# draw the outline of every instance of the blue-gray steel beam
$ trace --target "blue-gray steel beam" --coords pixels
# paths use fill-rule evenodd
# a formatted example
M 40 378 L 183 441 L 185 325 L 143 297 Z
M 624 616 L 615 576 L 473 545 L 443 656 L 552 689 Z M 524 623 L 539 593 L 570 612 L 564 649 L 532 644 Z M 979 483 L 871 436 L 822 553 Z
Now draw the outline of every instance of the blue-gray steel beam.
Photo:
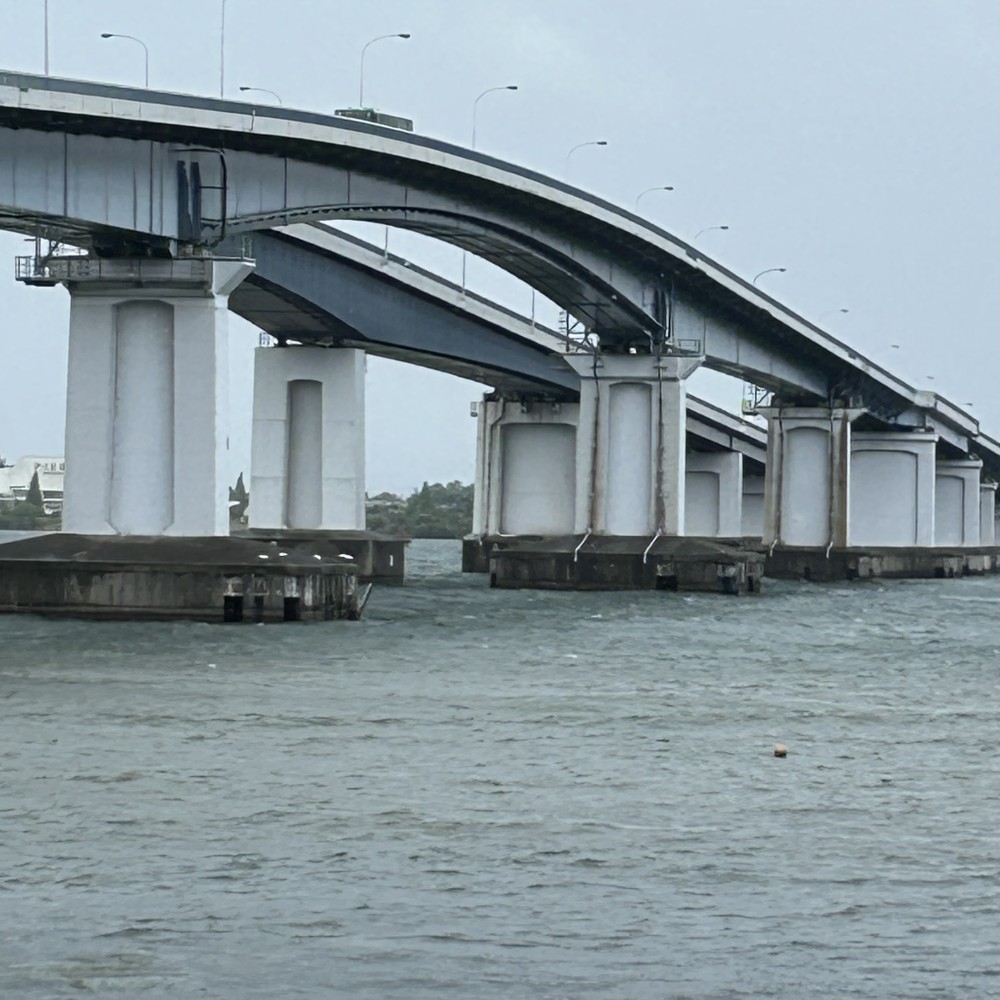
M 356 265 L 313 246 L 280 234 L 262 232 L 254 237 L 255 272 L 230 297 L 230 308 L 270 333 L 308 342 L 349 343 L 381 355 L 410 361 L 490 383 L 511 391 L 571 398 L 578 393 L 578 379 L 556 354 L 520 340 L 501 328 L 471 318 L 443 301 L 408 290 L 375 270 Z

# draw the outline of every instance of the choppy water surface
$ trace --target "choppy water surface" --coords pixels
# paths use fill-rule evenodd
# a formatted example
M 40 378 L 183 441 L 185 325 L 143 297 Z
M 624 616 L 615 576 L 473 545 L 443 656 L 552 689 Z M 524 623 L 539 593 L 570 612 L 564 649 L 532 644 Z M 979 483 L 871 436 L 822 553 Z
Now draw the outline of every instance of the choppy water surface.
M 376 592 L 364 622 L 303 625 L 105 624 L 0 616 L 0 996 L 14 998 L 99 996 L 381 998 L 985 998 L 997 995 L 998 907 L 997 705 L 1000 579 L 819 586 L 772 585 L 764 597 L 489 592 L 482 577 L 461 577 L 456 543 L 414 543 L 411 587 Z M 790 746 L 787 760 L 772 757 L 776 740 Z

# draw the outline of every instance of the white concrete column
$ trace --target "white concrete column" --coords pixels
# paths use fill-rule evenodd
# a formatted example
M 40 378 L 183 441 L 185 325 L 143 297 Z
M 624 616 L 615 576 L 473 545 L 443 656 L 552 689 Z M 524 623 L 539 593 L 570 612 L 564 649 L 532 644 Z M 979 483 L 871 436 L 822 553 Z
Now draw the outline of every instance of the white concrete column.
M 576 455 L 576 499 L 575 532 L 625 536 L 678 535 L 684 534 L 686 426 L 686 381 L 702 362 L 700 357 L 633 355 L 601 355 L 595 364 L 592 356 L 572 354 L 565 358 L 581 377 L 581 393 Z
M 577 403 L 521 402 L 514 400 L 486 400 L 480 405 L 479 446 L 483 459 L 477 458 L 478 532 L 494 535 L 564 535 L 574 533 L 576 473 L 576 441 L 579 407 Z
M 126 534 L 163 535 L 174 521 L 174 455 L 173 417 L 175 406 L 174 364 L 174 308 L 162 301 L 135 300 L 115 306 L 116 348 L 115 416 L 113 431 L 110 524 L 118 533 Z
M 285 488 L 285 504 L 288 526 L 303 529 L 319 529 L 323 520 L 323 384 L 316 379 L 295 379 L 287 382 L 287 444 Z
M 997 517 L 996 505 L 997 483 L 980 483 L 980 537 L 979 544 L 983 546 L 997 545 L 996 525 Z
M 365 353 L 359 350 L 295 346 L 258 348 L 255 357 L 250 499 L 248 514 L 250 527 L 329 530 L 361 530 L 365 528 L 364 485 L 364 391 Z
M 731 451 L 715 452 L 688 452 L 686 456 L 685 511 L 685 534 L 689 536 L 733 538 L 742 534 L 743 458 L 742 453 Z
M 850 495 L 848 544 L 854 546 L 903 547 L 933 545 L 935 513 L 935 452 L 938 438 L 937 434 L 922 432 L 860 432 L 854 431 L 851 440 Z
M 228 535 L 227 296 L 253 268 L 248 262 L 197 258 L 180 260 L 118 260 L 85 258 L 75 264 L 67 283 L 71 298 L 67 399 L 66 460 L 63 531 L 85 534 Z
M 935 510 L 935 545 L 956 547 L 975 546 L 979 545 L 980 517 L 980 497 L 979 482 L 982 463 L 978 458 L 961 460 L 938 461 L 936 467 Z
M 768 449 L 765 482 L 765 505 L 764 544 L 807 547 L 847 546 L 849 494 L 851 422 L 860 412 L 852 409 L 819 407 L 772 407 L 758 411 L 768 418 Z
M 764 531 L 764 508 L 765 476 L 749 474 L 744 476 L 743 483 L 741 530 L 741 534 L 746 537 L 762 538 Z
M 487 408 L 489 403 L 485 395 L 482 400 L 471 402 L 472 412 L 477 421 L 475 467 L 473 502 L 472 534 L 480 537 L 488 532 L 486 521 L 487 508 L 486 497 L 488 486 L 488 465 L 490 458 L 487 436 Z

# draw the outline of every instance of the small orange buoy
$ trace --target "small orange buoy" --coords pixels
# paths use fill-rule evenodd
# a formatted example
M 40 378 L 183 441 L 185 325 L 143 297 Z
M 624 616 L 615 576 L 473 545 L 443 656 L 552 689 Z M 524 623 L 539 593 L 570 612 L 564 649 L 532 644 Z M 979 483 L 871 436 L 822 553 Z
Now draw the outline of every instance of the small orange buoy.
M 783 744 L 779 743 L 774 746 L 774 756 L 780 758 L 786 757 L 788 752 L 787 747 Z

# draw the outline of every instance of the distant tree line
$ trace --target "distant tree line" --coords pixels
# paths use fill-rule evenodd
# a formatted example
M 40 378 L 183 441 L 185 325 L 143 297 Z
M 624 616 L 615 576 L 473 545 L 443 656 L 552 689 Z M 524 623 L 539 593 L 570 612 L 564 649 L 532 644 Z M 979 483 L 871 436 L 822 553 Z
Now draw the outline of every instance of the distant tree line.
M 367 530 L 419 538 L 461 538 L 472 531 L 473 486 L 454 481 L 447 484 L 425 482 L 420 490 L 405 498 L 393 493 L 382 493 L 368 499 L 366 506 Z M 45 513 L 37 471 L 32 478 L 26 498 L 7 509 L 0 509 L 0 529 L 27 530 L 60 530 L 61 515 Z M 249 497 L 241 474 L 236 486 L 230 489 L 231 514 L 233 521 L 239 521 L 245 513 Z
M 405 498 L 392 493 L 382 493 L 368 500 L 366 506 L 367 530 L 419 538 L 460 538 L 472 532 L 473 486 L 454 481 L 447 484 L 425 482 L 420 490 Z

